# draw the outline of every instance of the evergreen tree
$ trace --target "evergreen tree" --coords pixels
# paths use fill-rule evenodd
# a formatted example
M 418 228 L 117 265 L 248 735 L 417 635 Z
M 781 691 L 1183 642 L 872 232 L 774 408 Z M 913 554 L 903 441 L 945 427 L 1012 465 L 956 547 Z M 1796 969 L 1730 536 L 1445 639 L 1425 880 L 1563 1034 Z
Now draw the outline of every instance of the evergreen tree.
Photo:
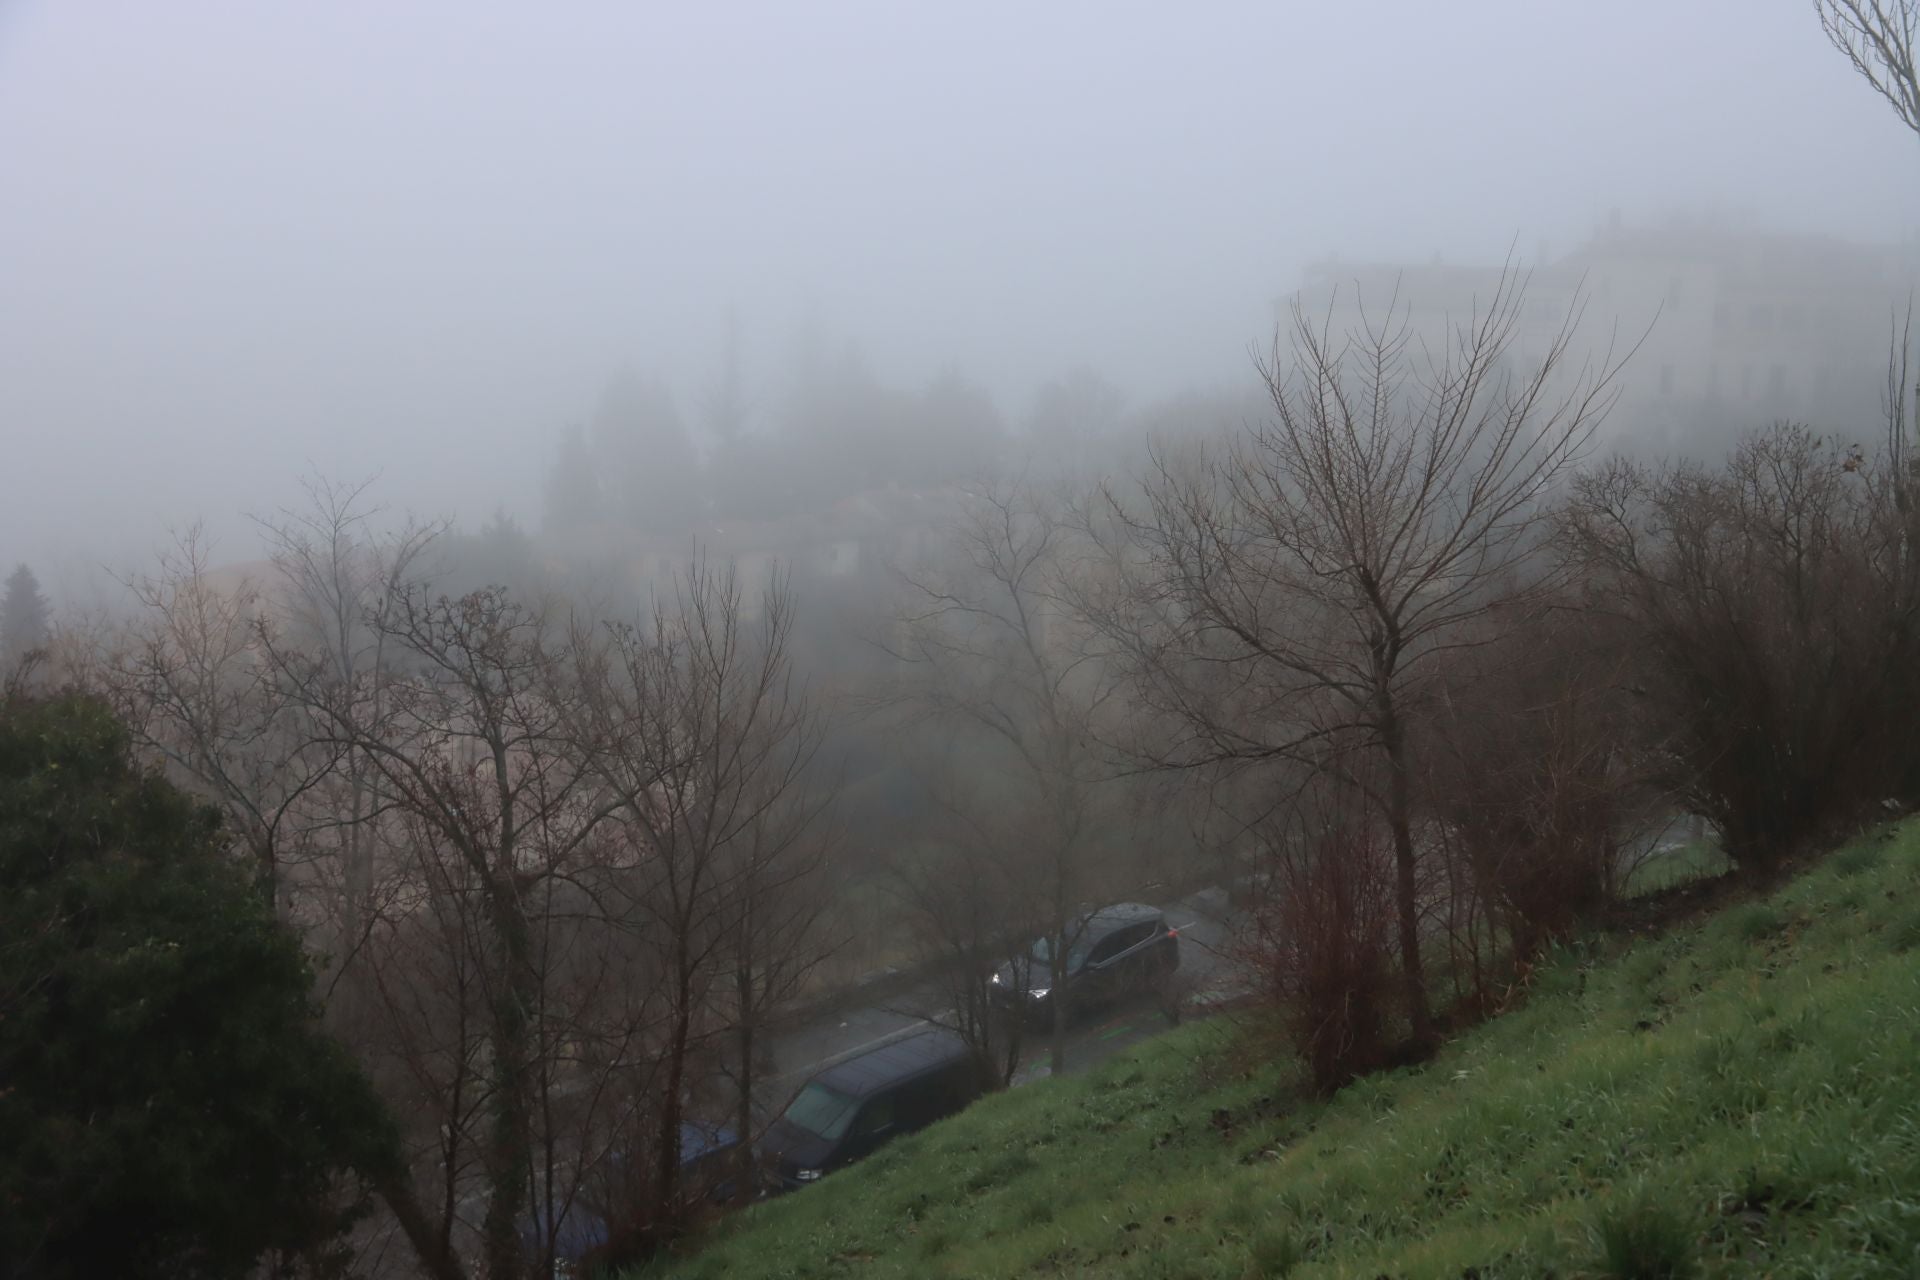
M 45 645 L 51 634 L 50 606 L 30 568 L 23 563 L 17 566 L 6 582 L 4 599 L 0 601 L 0 660 L 10 664 L 19 660 L 28 653 Z
M 591 431 L 592 456 L 607 499 L 609 516 L 626 526 L 647 532 L 685 537 L 692 529 L 701 509 L 701 477 L 698 457 L 670 390 L 660 381 L 629 375 L 614 380 L 602 396 Z
M 377 1180 L 395 1170 L 397 1143 L 384 1111 L 345 1051 L 317 1027 L 308 959 L 227 854 L 217 815 L 133 762 L 124 728 L 96 700 L 69 698 L 0 702 L 0 1259 L 0 1273 L 48 1280 L 100 1276 L 247 1277 L 266 1253 L 321 1259 L 351 1220 L 352 1210 L 336 1195 L 346 1171 Z
M 576 424 L 564 433 L 555 459 L 548 471 L 545 492 L 545 527 L 550 531 L 567 530 L 591 525 L 603 516 L 604 485 L 584 429 Z

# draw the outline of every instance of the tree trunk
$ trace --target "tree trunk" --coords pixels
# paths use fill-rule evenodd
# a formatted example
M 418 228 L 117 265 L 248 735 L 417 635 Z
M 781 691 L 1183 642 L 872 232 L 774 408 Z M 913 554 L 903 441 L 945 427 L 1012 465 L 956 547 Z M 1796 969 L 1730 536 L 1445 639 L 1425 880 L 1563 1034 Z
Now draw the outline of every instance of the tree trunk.
M 367 813 L 367 782 L 356 749 L 348 748 L 349 815 L 344 834 L 345 860 L 343 871 L 345 899 L 342 912 L 345 933 L 349 946 L 357 945 L 371 912 L 372 876 L 369 833 L 362 829 Z
M 1068 1006 L 1066 986 L 1068 959 L 1065 948 L 1066 925 L 1063 917 L 1057 917 L 1050 947 L 1050 994 L 1051 1024 L 1049 1042 L 1049 1068 L 1051 1076 L 1058 1078 L 1065 1073 Z
M 1380 733 L 1389 768 L 1388 816 L 1394 847 L 1397 916 L 1404 994 L 1412 1037 L 1416 1045 L 1427 1046 L 1434 1042 L 1434 1029 L 1425 985 L 1419 933 L 1419 911 L 1415 848 L 1411 826 L 1411 785 L 1403 730 L 1390 701 L 1382 709 Z
M 376 1189 L 410 1244 L 425 1274 L 435 1280 L 467 1280 L 466 1274 L 441 1232 L 436 1231 L 419 1202 L 410 1181 L 404 1171 L 381 1175 L 375 1182 Z
M 489 1276 L 501 1280 L 520 1276 L 525 1268 L 518 1232 L 518 1219 L 532 1173 L 527 1074 L 529 1070 L 528 1013 L 536 1002 L 538 982 L 532 963 L 529 931 L 511 883 L 491 885 L 492 904 L 503 969 L 492 1004 L 494 1081 L 493 1116 L 488 1152 L 489 1194 L 483 1227 Z
M 277 855 L 270 837 L 263 841 L 260 853 L 260 884 L 267 906 L 275 918 L 286 924 L 289 919 L 289 914 L 279 901 L 278 893 L 279 883 Z
M 755 1004 L 753 997 L 754 974 L 749 961 L 736 966 L 737 1030 L 739 1060 L 735 1122 L 738 1147 L 735 1181 L 732 1199 L 738 1204 L 746 1202 L 752 1198 L 755 1177 L 752 1138 L 754 1124 L 753 1099 L 755 1085 L 754 1058 L 756 1047 Z
M 675 998 L 666 1056 L 666 1073 L 660 1107 L 660 1121 L 649 1230 L 656 1230 L 673 1220 L 680 1161 L 680 1132 L 683 1116 L 682 1094 L 685 1078 L 685 1065 L 692 1015 L 692 977 L 683 944 L 677 963 Z

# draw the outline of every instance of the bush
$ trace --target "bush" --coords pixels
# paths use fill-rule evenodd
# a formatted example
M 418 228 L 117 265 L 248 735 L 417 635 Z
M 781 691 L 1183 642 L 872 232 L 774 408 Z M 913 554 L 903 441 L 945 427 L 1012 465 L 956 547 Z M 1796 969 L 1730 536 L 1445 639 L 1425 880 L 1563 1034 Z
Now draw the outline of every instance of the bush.
M 1916 769 L 1906 740 L 1920 707 L 1920 630 L 1912 624 L 1920 583 L 1899 477 L 1887 458 L 1872 459 L 1793 424 L 1749 435 L 1718 469 L 1689 462 L 1650 470 L 1622 461 L 1580 479 L 1564 525 L 1567 546 L 1581 566 L 1599 613 L 1627 621 L 1648 728 L 1648 752 L 1670 762 L 1670 785 L 1717 827 L 1725 853 L 1741 868 L 1765 870 L 1845 829 L 1884 799 L 1913 799 Z
M 1653 796 L 1619 692 L 1623 645 L 1616 629 L 1564 611 L 1490 615 L 1486 643 L 1459 650 L 1437 665 L 1425 790 L 1439 843 L 1448 863 L 1450 897 L 1468 894 L 1487 907 L 1505 934 L 1510 959 L 1524 965 L 1602 910 L 1620 889 L 1616 873 L 1623 844 L 1644 824 Z
M 1393 910 L 1390 854 L 1382 833 L 1362 816 L 1347 816 L 1328 823 L 1278 853 L 1274 892 L 1256 917 L 1254 961 L 1265 976 L 1270 995 L 1282 1010 L 1294 1044 L 1317 1088 L 1329 1094 L 1384 1062 L 1388 1028 L 1386 1018 L 1394 976 L 1391 949 Z

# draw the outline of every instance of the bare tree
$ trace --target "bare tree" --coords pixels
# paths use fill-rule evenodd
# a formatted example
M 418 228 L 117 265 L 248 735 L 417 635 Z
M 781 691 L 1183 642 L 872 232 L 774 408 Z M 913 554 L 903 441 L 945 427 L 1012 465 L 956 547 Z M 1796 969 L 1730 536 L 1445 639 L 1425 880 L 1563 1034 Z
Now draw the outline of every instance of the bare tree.
M 1020 1019 L 1006 1017 L 993 1000 L 992 983 L 1001 966 L 1022 967 L 1031 942 L 1023 899 L 1024 881 L 1018 861 L 1024 851 L 1011 849 L 976 817 L 983 807 L 976 800 L 946 797 L 939 807 L 953 834 L 901 852 L 892 865 L 897 899 L 911 923 L 919 954 L 941 978 L 949 1026 L 974 1051 L 984 1082 L 1002 1089 L 1010 1083 L 1019 1064 L 1024 1028 Z
M 1920 137 L 1920 71 L 1916 64 L 1916 35 L 1920 33 L 1920 0 L 1813 0 L 1824 33 L 1874 90 L 1886 99 L 1903 125 Z M 1917 464 L 1910 456 L 1915 413 L 1920 409 L 1920 388 L 1912 377 L 1912 302 L 1910 296 L 1904 315 L 1894 315 L 1882 405 L 1887 425 L 1886 491 L 1894 502 L 1901 530 L 1898 562 L 1905 591 L 1920 591 L 1920 505 L 1913 496 Z
M 389 615 L 376 621 L 400 673 L 379 702 L 335 682 L 324 658 L 278 649 L 277 667 L 328 743 L 362 752 L 381 790 L 381 803 L 406 816 L 412 847 L 438 849 L 444 889 L 472 910 L 463 938 L 476 954 L 483 996 L 487 1110 L 484 1245 L 489 1275 L 521 1275 L 520 1217 L 536 1203 L 537 1172 L 554 1171 L 557 1136 L 547 1121 L 563 1080 L 572 1010 L 559 1007 L 561 962 L 555 928 L 570 913 L 573 888 L 594 865 L 595 839 L 614 806 L 581 760 L 572 734 L 579 695 L 566 675 L 575 662 L 544 610 L 528 608 L 493 590 L 447 600 L 416 586 L 400 592 Z M 435 1243 L 415 1241 L 424 1258 Z
M 833 788 L 817 774 L 821 721 L 790 667 L 793 600 L 782 580 L 751 613 L 732 574 L 698 564 L 640 625 L 605 632 L 488 590 L 449 600 L 415 576 L 438 527 L 408 522 L 389 536 L 376 530 L 366 486 L 310 482 L 308 505 L 264 520 L 281 591 L 209 573 L 203 541 L 190 537 L 157 577 L 136 581 L 150 614 L 116 658 L 117 690 L 152 746 L 231 812 L 257 864 L 279 871 L 293 841 L 323 873 L 280 880 L 310 928 L 335 909 L 355 964 L 329 992 L 356 996 L 343 1026 L 414 1145 L 408 1174 L 386 1179 L 380 1193 L 423 1268 L 439 1277 L 465 1276 L 476 1225 L 488 1275 L 545 1270 L 565 1216 L 588 1199 L 615 1230 L 654 1239 L 678 1220 L 680 1110 L 691 1088 L 729 1081 L 744 1137 L 755 1113 L 757 1036 L 822 955 L 824 812 Z
M 1920 3 L 1915 0 L 1813 0 L 1825 36 L 1871 86 L 1886 99 L 1905 126 L 1920 135 L 1920 81 L 1915 62 L 1916 33 L 1920 33 Z
M 1065 1028 L 1071 1013 L 1067 977 L 1084 902 L 1115 869 L 1102 865 L 1097 795 L 1111 775 L 1100 756 L 1096 724 L 1110 692 L 1097 661 L 1077 633 L 1065 579 L 1072 573 L 1072 527 L 1064 518 L 1064 505 L 1012 482 L 975 492 L 952 535 L 953 563 L 906 577 L 907 594 L 888 649 L 909 666 L 895 697 L 932 720 L 964 733 L 980 745 L 983 767 L 998 789 L 992 800 L 998 818 L 973 823 L 972 838 L 1018 847 L 1018 857 L 998 856 L 1020 885 L 1014 917 L 1036 916 L 1046 940 L 1052 1005 L 1051 1066 L 1055 1074 L 1065 1069 Z
M 1392 858 L 1378 810 L 1351 781 L 1310 773 L 1295 801 L 1259 823 L 1275 882 L 1253 911 L 1239 950 L 1282 1013 L 1297 1052 L 1317 1088 L 1329 1094 L 1387 1061 L 1387 999 L 1392 977 Z
M 1436 818 L 1435 834 L 1450 863 L 1449 892 L 1449 949 L 1472 971 L 1474 999 L 1487 1002 L 1490 955 L 1477 945 L 1481 910 L 1505 934 L 1504 960 L 1529 965 L 1541 949 L 1591 918 L 1618 895 L 1626 849 L 1671 815 L 1670 798 L 1651 776 L 1657 751 L 1632 692 L 1635 671 L 1630 634 L 1616 621 L 1579 608 L 1572 594 L 1549 608 L 1500 611 L 1487 619 L 1488 643 L 1458 651 L 1436 672 L 1436 695 L 1421 723 L 1424 807 Z
M 1632 670 L 1662 753 L 1668 785 L 1716 826 L 1726 854 L 1741 867 L 1762 872 L 1856 818 L 1869 804 L 1914 791 L 1905 743 L 1920 694 L 1913 677 L 1920 612 L 1907 555 L 1908 518 L 1898 510 L 1887 460 L 1836 444 L 1802 427 L 1784 424 L 1746 438 L 1721 468 L 1687 464 L 1655 470 L 1620 461 L 1581 479 L 1566 517 L 1567 546 L 1583 567 L 1592 605 L 1627 626 L 1636 657 Z
M 431 546 L 444 534 L 445 522 L 423 523 L 410 518 L 388 533 L 374 527 L 383 510 L 369 500 L 373 481 L 341 482 L 315 476 L 302 480 L 307 502 L 255 520 L 268 546 L 280 587 L 272 601 L 274 626 L 282 631 L 281 652 L 295 646 L 303 656 L 308 675 L 367 703 L 361 717 L 378 722 L 393 669 L 387 658 L 387 621 Z M 313 832 L 329 842 L 338 889 L 322 907 L 336 918 L 339 934 L 337 963 L 342 967 L 364 939 L 372 917 L 374 847 L 379 837 L 372 771 L 363 750 L 349 743 L 339 746 L 336 767 L 321 781 Z
M 640 625 L 615 626 L 605 659 L 584 680 L 594 766 L 616 806 L 614 827 L 638 870 L 622 913 L 658 952 L 666 1013 L 651 1212 L 656 1224 L 671 1224 L 679 1210 L 680 1127 L 687 1096 L 689 1052 L 705 1036 L 724 1035 L 741 1139 L 752 1134 L 758 1030 L 774 1006 L 794 991 L 816 958 L 820 903 L 811 883 L 819 867 L 821 819 L 828 792 L 811 776 L 821 738 L 821 721 L 794 675 L 788 656 L 795 604 L 783 578 L 768 587 L 751 621 L 736 574 L 696 559 Z
M 252 862 L 263 893 L 283 912 L 291 905 L 280 900 L 280 881 L 292 848 L 303 843 L 302 806 L 311 791 L 322 784 L 340 759 L 340 748 L 310 736 L 300 711 L 280 687 L 261 641 L 268 605 L 257 582 L 219 583 L 209 574 L 209 545 L 197 526 L 181 535 L 153 574 L 134 577 L 127 583 L 143 612 L 117 643 L 101 671 L 118 709 L 140 745 L 168 765 L 178 777 L 221 808 Z
M 800 996 L 835 945 L 827 933 L 830 901 L 829 855 L 840 827 L 829 819 L 840 787 L 837 777 L 812 777 L 821 740 L 820 723 L 809 708 L 803 719 L 776 712 L 767 722 L 791 726 L 773 737 L 776 746 L 761 766 L 756 788 L 760 800 L 746 836 L 729 851 L 722 909 L 723 944 L 719 955 L 725 972 L 716 1003 L 729 1046 L 722 1068 L 732 1086 L 736 1132 L 740 1141 L 735 1197 L 744 1200 L 753 1188 L 752 1154 L 763 1103 L 761 1068 L 769 1048 L 764 1039 L 776 1019 Z
M 1433 1035 L 1421 955 L 1414 775 L 1408 723 L 1434 656 L 1478 639 L 1477 621 L 1527 592 L 1548 498 L 1614 401 L 1618 364 L 1610 350 L 1599 363 L 1571 369 L 1578 300 L 1531 364 L 1515 358 L 1527 277 L 1509 267 L 1486 302 L 1453 328 L 1437 351 L 1418 345 L 1397 299 L 1381 322 L 1363 316 L 1356 331 L 1340 335 L 1296 305 L 1290 330 L 1260 363 L 1273 415 L 1224 448 L 1157 454 L 1139 503 L 1109 491 L 1102 510 L 1121 593 L 1088 610 L 1132 668 L 1140 701 L 1182 728 L 1144 747 L 1149 764 L 1188 770 L 1290 759 L 1365 783 L 1392 835 L 1401 977 L 1414 1038 L 1423 1043 Z M 1385 766 L 1377 773 L 1352 764 L 1376 752 Z

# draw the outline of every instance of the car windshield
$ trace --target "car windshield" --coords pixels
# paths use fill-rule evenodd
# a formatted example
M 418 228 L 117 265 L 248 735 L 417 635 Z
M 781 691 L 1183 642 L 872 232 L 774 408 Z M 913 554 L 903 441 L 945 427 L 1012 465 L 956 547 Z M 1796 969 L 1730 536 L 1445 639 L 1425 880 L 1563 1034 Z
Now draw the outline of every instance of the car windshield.
M 824 1139 L 835 1140 L 844 1135 L 857 1109 L 857 1100 L 815 1082 L 809 1084 L 797 1095 L 784 1114 L 786 1121 L 807 1132 Z
M 1053 953 L 1050 939 L 1043 937 L 1035 941 L 1029 954 L 1033 976 L 1038 979 L 1050 974 Z M 1088 948 L 1084 939 L 1069 949 L 1067 957 L 1067 970 L 1071 972 L 1078 969 L 1086 958 Z

